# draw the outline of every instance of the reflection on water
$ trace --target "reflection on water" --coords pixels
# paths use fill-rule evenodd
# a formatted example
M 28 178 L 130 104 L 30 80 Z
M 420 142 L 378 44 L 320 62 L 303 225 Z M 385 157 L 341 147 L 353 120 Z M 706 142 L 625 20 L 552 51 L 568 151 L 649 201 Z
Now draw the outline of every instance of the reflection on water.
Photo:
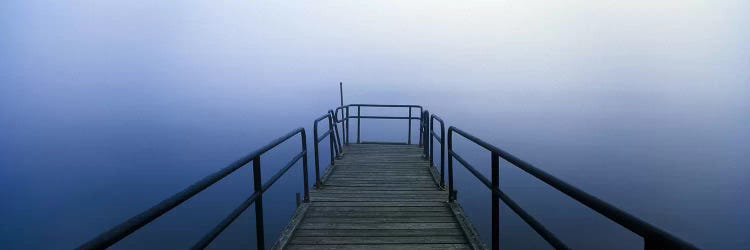
M 0 200 L 0 247 L 10 249 L 71 248 L 299 125 L 311 130 L 312 120 L 337 104 L 337 81 L 345 81 L 346 102 L 422 104 L 449 123 L 469 131 L 571 183 L 703 247 L 713 249 L 750 248 L 749 200 L 750 105 L 748 33 L 744 29 L 750 9 L 745 1 L 691 2 L 687 1 L 607 3 L 585 1 L 576 4 L 527 1 L 465 4 L 381 3 L 364 6 L 343 2 L 283 4 L 265 3 L 156 3 L 138 1 L 77 4 L 34 1 L 9 1 L 0 8 L 0 55 Z M 502 161 L 500 183 L 507 193 L 574 248 L 635 248 L 642 244 L 637 237 Z M 172 248 L 189 246 L 252 192 L 251 170 L 246 168 L 120 243 L 121 248 Z M 267 242 L 272 242 L 294 210 L 294 192 L 301 192 L 301 167 L 296 167 L 269 191 L 265 201 Z M 463 169 L 456 170 L 460 201 L 485 238 L 489 238 L 489 194 Z M 507 247 L 542 247 L 545 243 L 504 206 L 501 217 L 501 244 Z M 218 249 L 254 245 L 253 212 L 241 216 L 214 244 Z M 404 135 L 404 121 L 363 122 L 363 135 L 374 140 L 401 139 Z M 280 168 L 299 146 L 293 142 L 264 155 L 264 179 Z M 457 142 L 457 148 L 478 166 L 487 166 L 490 155 L 467 143 Z

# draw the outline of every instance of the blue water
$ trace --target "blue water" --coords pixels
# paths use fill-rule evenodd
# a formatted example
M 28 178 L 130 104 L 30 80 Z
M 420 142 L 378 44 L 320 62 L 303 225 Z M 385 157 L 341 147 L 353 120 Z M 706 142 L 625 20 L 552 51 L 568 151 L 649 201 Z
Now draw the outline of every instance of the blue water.
M 750 10 L 747 1 L 686 2 L 682 1 L 652 1 L 555 3 L 531 1 L 450 4 L 381 2 L 364 4 L 346 2 L 298 3 L 105 1 L 101 2 L 5 1 L 0 4 L 0 228 L 0 249 L 47 249 L 72 248 L 297 126 L 312 130 L 312 120 L 338 104 L 337 82 L 344 81 L 346 103 L 416 103 L 443 117 L 448 124 L 462 128 L 615 205 L 706 249 L 750 249 L 750 82 L 750 33 L 746 31 Z M 641 239 L 502 161 L 501 186 L 512 197 L 572 247 L 580 249 L 639 248 Z M 196 240 L 252 192 L 250 168 L 245 168 L 116 245 L 121 248 L 185 248 Z M 302 190 L 299 164 L 266 193 L 266 242 L 272 242 L 294 210 L 294 194 Z M 489 240 L 489 193 L 463 169 L 456 167 L 459 199 L 484 238 Z M 504 206 L 501 213 L 501 246 L 517 248 L 541 248 L 546 243 Z M 218 248 L 254 247 L 254 215 L 251 208 L 212 245 Z M 363 122 L 363 136 L 372 140 L 401 140 L 406 136 L 404 121 Z M 297 152 L 300 143 L 295 139 L 263 156 L 263 175 L 266 180 Z M 489 154 L 458 140 L 457 150 L 488 175 Z

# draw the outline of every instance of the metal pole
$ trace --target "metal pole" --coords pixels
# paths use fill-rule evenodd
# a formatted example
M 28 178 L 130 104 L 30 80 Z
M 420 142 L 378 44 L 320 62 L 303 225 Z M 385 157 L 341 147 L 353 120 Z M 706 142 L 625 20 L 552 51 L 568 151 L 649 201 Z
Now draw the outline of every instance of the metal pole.
M 423 121 L 425 125 L 424 148 L 423 147 L 424 154 L 424 158 L 427 159 L 431 154 L 432 153 L 427 151 L 431 149 L 429 146 L 430 140 L 431 142 L 430 137 L 428 125 L 428 120 L 430 116 L 429 111 L 425 110 L 424 113 L 424 117 Z
M 340 137 L 336 123 L 337 118 L 335 114 L 332 110 L 329 110 L 330 117 L 329 122 L 329 129 L 333 129 L 331 133 L 335 134 L 334 141 L 335 141 L 334 145 L 335 153 L 336 157 L 340 156 L 341 150 L 342 152 L 341 146 L 341 142 Z
M 411 144 L 411 125 L 412 111 L 412 107 L 408 107 L 409 113 L 408 111 L 409 116 L 408 123 L 408 139 L 407 144 Z
M 256 156 L 253 160 L 253 172 L 254 188 L 254 192 L 258 193 L 258 197 L 255 202 L 255 206 L 256 234 L 257 249 L 265 249 L 264 244 L 263 205 L 262 199 L 263 195 L 261 179 L 261 171 L 260 156 Z
M 424 130 L 424 113 L 422 112 L 420 112 L 420 116 L 419 131 L 419 147 L 422 147 L 424 139 L 423 140 Z
M 491 168 L 492 176 L 491 182 L 493 190 L 491 190 L 492 204 L 492 248 L 496 250 L 499 249 L 499 200 L 495 193 L 496 190 L 499 190 L 499 155 L 493 151 L 491 154 Z
M 343 106 L 344 105 L 343 96 L 343 84 L 344 83 L 340 82 L 340 106 Z
M 430 119 L 429 122 L 429 133 L 428 131 L 429 137 L 429 143 L 430 161 L 430 165 L 431 167 L 434 166 L 433 145 L 434 144 L 433 140 L 433 136 L 432 134 L 434 130 L 434 123 L 432 119 Z
M 445 176 L 445 147 L 446 149 L 445 140 L 445 132 L 444 125 L 445 124 L 441 123 L 441 135 L 440 139 L 441 153 L 441 157 L 440 161 L 441 169 L 440 174 L 441 172 L 441 177 L 440 184 L 441 188 L 445 188 L 445 182 L 444 184 Z
M 345 144 L 347 144 L 347 146 L 350 142 L 349 141 L 349 130 L 350 132 L 349 125 L 349 108 L 347 105 L 346 110 L 346 116 L 345 123 L 346 121 L 345 128 L 346 126 L 345 140 Z M 343 113 L 343 110 L 342 111 Z
M 309 191 L 308 170 L 308 166 L 306 140 L 306 135 L 304 130 L 302 130 L 301 137 L 302 148 L 303 154 L 302 160 L 303 170 L 303 185 L 304 193 L 303 202 L 307 203 L 310 201 L 309 198 Z
M 453 166 L 452 147 L 452 130 L 449 129 L 448 136 L 448 184 L 449 202 L 454 202 L 455 200 L 453 182 Z
M 316 180 L 315 183 L 315 187 L 316 189 L 320 188 L 319 164 L 319 154 L 318 137 L 317 122 L 314 122 L 313 132 L 314 158 L 315 176 Z
M 330 147 L 331 155 L 331 165 L 333 165 L 333 160 L 335 152 L 333 151 L 336 151 L 336 147 L 334 145 L 336 144 L 336 140 L 333 137 L 334 133 L 333 128 L 333 120 L 332 122 L 333 116 L 332 118 L 330 112 L 328 115 L 328 140 L 329 142 L 328 143 Z
M 361 114 L 361 106 L 357 106 L 357 139 L 357 143 L 360 143 L 360 134 L 361 128 L 360 124 L 361 124 L 360 118 Z

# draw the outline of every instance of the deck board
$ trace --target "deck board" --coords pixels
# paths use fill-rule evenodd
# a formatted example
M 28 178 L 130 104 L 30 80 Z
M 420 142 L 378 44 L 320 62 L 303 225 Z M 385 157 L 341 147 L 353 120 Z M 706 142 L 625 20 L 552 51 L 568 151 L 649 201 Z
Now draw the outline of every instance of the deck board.
M 281 247 L 289 249 L 473 249 L 465 231 L 447 201 L 448 194 L 435 183 L 430 168 L 429 162 L 422 158 L 422 148 L 415 145 L 395 145 L 353 144 L 344 147 L 344 156 L 336 161 L 321 187 L 310 192 L 311 201 L 300 221 L 293 230 L 289 239 Z

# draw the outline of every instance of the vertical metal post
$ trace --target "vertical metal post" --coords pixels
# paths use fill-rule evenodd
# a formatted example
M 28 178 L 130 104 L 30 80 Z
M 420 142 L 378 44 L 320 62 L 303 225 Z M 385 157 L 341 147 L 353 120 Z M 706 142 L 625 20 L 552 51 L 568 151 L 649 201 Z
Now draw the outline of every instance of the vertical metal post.
M 426 159 L 430 156 L 431 152 L 428 152 L 430 148 L 429 145 L 431 144 L 429 144 L 431 140 L 429 140 L 430 138 L 428 124 L 428 120 L 430 116 L 428 111 L 425 110 L 423 113 L 424 113 L 424 117 L 423 121 L 425 125 L 424 141 L 424 149 L 423 147 L 424 154 L 424 158 Z
M 452 143 L 452 130 L 449 129 L 448 134 L 448 184 L 449 202 L 454 202 L 456 197 L 455 197 L 454 193 L 453 182 L 453 170 Z
M 344 83 L 340 82 L 340 106 L 343 106 L 344 101 L 343 100 L 343 84 Z
M 419 147 L 422 147 L 423 145 L 423 141 L 422 137 L 424 133 L 424 124 L 423 120 L 424 120 L 423 112 L 420 112 L 419 130 Z
M 348 140 L 347 135 L 348 133 L 344 131 L 345 129 L 348 130 L 348 126 L 344 127 L 344 123 L 347 121 L 342 117 L 342 134 L 346 134 L 344 136 L 344 144 L 348 144 Z M 344 106 L 343 94 L 343 82 L 340 82 L 340 107 L 342 107 Z M 343 107 L 342 110 L 342 116 L 344 116 L 344 112 Z M 346 116 L 348 116 L 348 109 L 347 107 L 347 112 Z M 338 110 L 337 108 L 336 112 Z
M 407 144 L 411 144 L 411 125 L 412 111 L 412 107 L 408 107 L 409 112 L 408 113 L 408 139 Z
M 329 110 L 329 117 L 330 115 L 329 122 L 329 129 L 331 129 L 331 132 L 335 142 L 334 144 L 335 154 L 337 158 L 340 154 L 341 150 L 340 137 L 338 132 L 338 128 L 336 124 L 337 122 L 337 118 L 335 114 L 332 110 Z
M 346 116 L 345 120 L 346 124 L 345 125 L 346 129 L 345 136 L 345 144 L 349 145 L 348 144 L 350 143 L 349 138 L 349 122 L 350 124 L 349 117 L 349 106 L 347 106 L 346 109 Z M 343 110 L 342 111 L 343 113 Z
M 432 119 L 430 117 L 429 124 L 429 130 L 428 134 L 429 142 L 430 162 L 430 167 L 434 166 L 433 145 L 434 144 L 433 140 L 433 136 L 432 134 L 434 130 L 434 123 Z
M 500 206 L 498 197 L 496 197 L 496 191 L 499 190 L 499 155 L 495 152 L 491 152 L 491 169 L 492 175 L 491 180 L 492 188 L 491 192 L 492 204 L 492 249 L 499 249 L 499 206 Z
M 301 139 L 303 155 L 302 157 L 303 173 L 303 187 L 304 193 L 303 202 L 308 203 L 309 201 L 309 192 L 308 171 L 308 159 L 307 155 L 308 155 L 307 151 L 306 142 L 306 134 L 304 128 L 301 133 Z
M 318 135 L 317 122 L 314 122 L 313 133 L 314 156 L 314 160 L 315 176 L 316 180 L 315 183 L 315 187 L 316 189 L 320 188 L 319 163 L 319 152 L 318 139 Z
M 361 125 L 360 127 L 361 122 L 360 118 L 361 114 L 361 106 L 357 106 L 357 143 L 361 143 L 360 139 Z
M 332 117 L 329 112 L 328 119 L 328 124 L 329 132 L 328 137 L 329 137 L 330 157 L 330 165 L 334 165 L 334 156 L 336 148 L 335 149 L 335 144 L 334 133 L 332 123 Z
M 677 249 L 677 247 L 671 246 L 673 247 L 668 247 L 663 240 L 657 238 L 653 236 L 648 236 L 644 237 L 644 249 L 647 250 L 651 250 L 672 249 Z
M 445 159 L 445 147 L 446 149 L 445 140 L 445 132 L 444 125 L 445 124 L 441 123 L 441 137 L 440 135 L 441 157 L 440 162 L 441 168 L 440 172 L 441 176 L 440 183 L 441 188 L 445 188 Z
M 255 203 L 256 237 L 257 246 L 255 247 L 258 249 L 265 249 L 264 244 L 263 205 L 263 201 L 262 197 L 263 195 L 261 179 L 261 171 L 260 156 L 256 156 L 253 160 L 253 169 L 254 191 L 256 193 L 258 193 L 258 197 Z

